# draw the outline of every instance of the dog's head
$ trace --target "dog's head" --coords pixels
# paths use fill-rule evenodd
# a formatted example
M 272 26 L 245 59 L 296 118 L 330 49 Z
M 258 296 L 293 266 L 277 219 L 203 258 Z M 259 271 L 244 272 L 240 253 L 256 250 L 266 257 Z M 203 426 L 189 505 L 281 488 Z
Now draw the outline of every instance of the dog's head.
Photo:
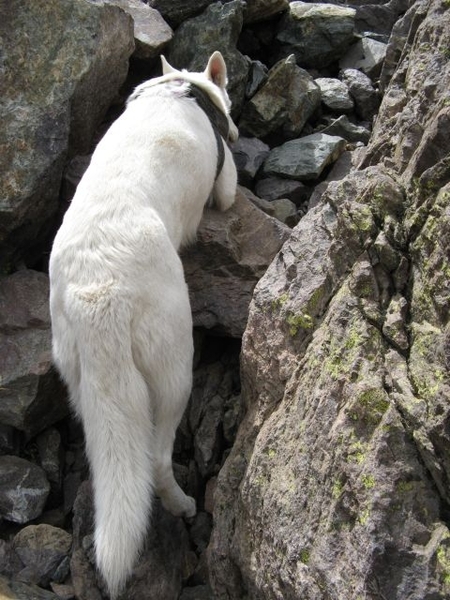
M 163 74 L 161 80 L 168 80 L 180 78 L 196 85 L 204 90 L 218 107 L 227 117 L 229 124 L 229 137 L 231 141 L 236 141 L 239 135 L 238 129 L 229 115 L 231 104 L 227 91 L 227 70 L 225 62 L 222 55 L 219 51 L 215 51 L 210 57 L 206 68 L 204 72 L 190 72 L 184 69 L 180 71 L 171 66 L 163 55 L 161 55 Z

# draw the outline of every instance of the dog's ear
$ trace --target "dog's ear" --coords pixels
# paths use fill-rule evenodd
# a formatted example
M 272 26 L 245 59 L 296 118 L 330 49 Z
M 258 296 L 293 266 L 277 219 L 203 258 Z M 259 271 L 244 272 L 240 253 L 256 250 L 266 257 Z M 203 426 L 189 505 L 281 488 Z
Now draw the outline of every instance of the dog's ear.
M 215 51 L 211 56 L 206 67 L 205 72 L 206 77 L 218 86 L 222 88 L 225 88 L 227 84 L 227 71 L 225 62 L 222 55 L 219 51 Z
M 163 75 L 170 73 L 177 71 L 171 66 L 163 55 L 160 56 L 161 59 Z

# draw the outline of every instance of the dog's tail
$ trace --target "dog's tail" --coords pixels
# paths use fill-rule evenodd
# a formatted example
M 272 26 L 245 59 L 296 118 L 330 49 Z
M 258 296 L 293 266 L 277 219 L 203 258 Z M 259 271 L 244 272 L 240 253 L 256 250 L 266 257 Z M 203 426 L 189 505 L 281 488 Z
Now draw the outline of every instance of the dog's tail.
M 146 382 L 136 366 L 132 355 L 131 318 L 126 303 L 121 302 L 110 288 L 78 292 L 74 305 L 81 309 L 70 316 L 77 318 L 77 342 L 80 358 L 80 410 L 85 432 L 87 453 L 92 473 L 95 502 L 95 548 L 97 565 L 107 585 L 111 598 L 116 598 L 131 572 L 144 541 L 151 509 L 153 480 L 152 445 L 153 438 L 150 399 Z

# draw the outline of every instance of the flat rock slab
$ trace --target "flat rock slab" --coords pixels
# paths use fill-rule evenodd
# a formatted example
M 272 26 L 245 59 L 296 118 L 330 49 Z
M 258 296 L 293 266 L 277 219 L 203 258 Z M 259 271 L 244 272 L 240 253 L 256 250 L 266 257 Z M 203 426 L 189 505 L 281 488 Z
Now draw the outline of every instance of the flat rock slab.
M 334 162 L 345 149 L 345 140 L 341 137 L 318 133 L 287 142 L 281 146 L 273 149 L 264 163 L 263 168 L 264 175 L 274 175 L 304 181 L 317 179 L 326 167 Z

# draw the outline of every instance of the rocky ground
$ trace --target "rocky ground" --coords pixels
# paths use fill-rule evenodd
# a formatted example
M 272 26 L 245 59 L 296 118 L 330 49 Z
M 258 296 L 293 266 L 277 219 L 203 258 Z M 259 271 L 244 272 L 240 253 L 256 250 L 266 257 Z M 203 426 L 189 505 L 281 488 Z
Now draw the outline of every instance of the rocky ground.
M 0 7 L 0 34 L 2 38 L 0 259 L 0 598 L 97 600 L 106 597 L 93 567 L 91 494 L 81 428 L 69 415 L 65 391 L 51 364 L 47 264 L 52 238 L 98 138 L 121 109 L 126 95 L 139 81 L 160 73 L 159 56 L 162 52 L 177 68 L 203 69 L 212 50 L 221 49 L 229 69 L 229 88 L 241 137 L 233 147 L 240 183 L 236 204 L 227 214 L 206 210 L 196 244 L 182 253 L 195 321 L 196 356 L 192 397 L 179 431 L 175 449 L 176 474 L 185 489 L 197 498 L 198 515 L 188 523 L 166 514 L 156 500 L 146 548 L 122 599 L 213 600 L 438 600 L 450 597 L 450 394 L 449 379 L 450 357 L 450 3 L 446 0 L 401 0 L 323 4 L 269 0 L 230 1 L 128 0 L 49 0 L 44 3 L 15 0 Z

